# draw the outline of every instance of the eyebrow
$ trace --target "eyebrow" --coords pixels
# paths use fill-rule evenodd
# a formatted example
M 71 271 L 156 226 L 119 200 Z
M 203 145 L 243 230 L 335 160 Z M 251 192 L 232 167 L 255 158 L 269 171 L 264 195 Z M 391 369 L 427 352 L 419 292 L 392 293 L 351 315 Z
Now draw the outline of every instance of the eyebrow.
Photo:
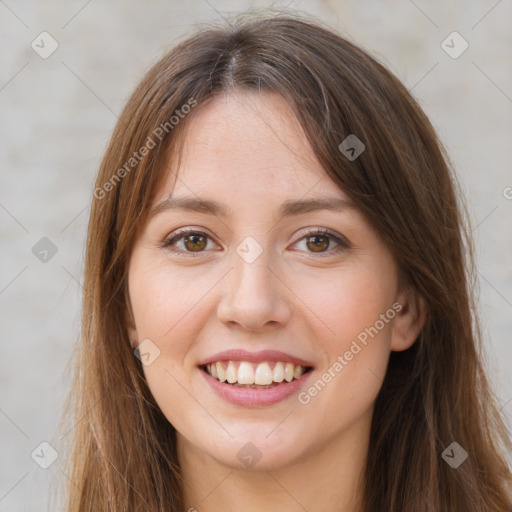
M 168 198 L 156 206 L 151 213 L 151 218 L 164 211 L 175 210 L 179 210 L 212 215 L 223 217 L 231 217 L 232 213 L 227 206 L 214 200 L 195 197 L 175 197 L 173 198 Z M 322 198 L 303 200 L 286 200 L 281 205 L 278 214 L 279 219 L 286 217 L 303 214 L 319 210 L 342 211 L 348 209 L 355 209 L 355 204 L 346 199 L 338 198 L 332 198 Z

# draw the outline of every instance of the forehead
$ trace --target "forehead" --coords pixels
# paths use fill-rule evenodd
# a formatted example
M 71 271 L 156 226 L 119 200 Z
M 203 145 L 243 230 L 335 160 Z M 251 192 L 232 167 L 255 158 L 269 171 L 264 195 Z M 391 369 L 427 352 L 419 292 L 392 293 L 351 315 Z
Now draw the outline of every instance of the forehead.
M 167 167 L 169 175 L 157 196 L 157 201 L 167 197 L 171 191 L 173 196 L 196 195 L 214 197 L 221 201 L 231 201 L 237 196 L 251 197 L 267 202 L 292 197 L 318 197 L 326 195 L 347 198 L 326 173 L 317 159 L 291 107 L 283 97 L 273 92 L 239 92 L 220 95 L 197 107 L 188 121 L 180 159 L 171 153 Z

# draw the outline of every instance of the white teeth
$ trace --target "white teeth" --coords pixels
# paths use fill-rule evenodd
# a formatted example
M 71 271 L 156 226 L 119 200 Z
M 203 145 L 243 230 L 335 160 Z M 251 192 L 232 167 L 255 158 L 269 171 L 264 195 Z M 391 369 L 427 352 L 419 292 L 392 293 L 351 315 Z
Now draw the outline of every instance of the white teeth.
M 238 369 L 238 384 L 255 384 L 255 377 L 253 367 L 251 363 L 247 362 L 241 362 Z
M 222 366 L 222 364 L 221 362 L 217 362 L 215 365 L 217 370 L 217 377 L 220 382 L 225 382 L 226 380 L 226 372 Z
M 229 384 L 230 383 L 235 383 L 237 380 L 237 372 L 234 364 L 233 361 L 229 361 L 229 363 L 226 372 L 226 378 Z
M 277 362 L 274 368 L 273 373 L 273 381 L 277 383 L 283 382 L 284 378 L 284 368 L 283 363 L 279 362 Z
M 285 367 L 284 377 L 287 382 L 291 382 L 293 380 L 294 376 L 294 365 L 291 363 L 287 363 Z
M 295 379 L 299 379 L 305 372 L 306 368 L 300 364 L 296 366 L 292 363 L 276 362 L 272 370 L 270 362 L 262 362 L 257 364 L 255 369 L 254 363 L 243 361 L 237 362 L 229 361 L 225 370 L 222 361 L 205 365 L 206 371 L 214 378 L 222 382 L 226 382 L 237 385 L 245 385 L 270 386 L 274 383 L 291 382 Z
M 267 361 L 262 363 L 258 364 L 254 377 L 254 383 L 258 385 L 270 385 L 273 380 L 273 373 Z

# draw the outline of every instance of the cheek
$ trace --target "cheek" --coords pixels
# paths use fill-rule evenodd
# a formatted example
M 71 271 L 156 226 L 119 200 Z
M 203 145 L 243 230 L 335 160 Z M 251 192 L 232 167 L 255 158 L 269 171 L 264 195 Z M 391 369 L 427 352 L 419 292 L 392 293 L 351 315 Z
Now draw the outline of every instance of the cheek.
M 335 279 L 322 281 L 324 285 L 309 283 L 308 305 L 321 320 L 326 329 L 321 329 L 325 334 L 322 339 L 322 347 L 327 356 L 325 364 L 317 373 L 316 378 L 301 397 L 301 403 L 322 416 L 319 420 L 328 429 L 337 430 L 341 424 L 346 427 L 353 419 L 358 418 L 372 405 L 381 387 L 385 375 L 390 352 L 392 325 L 395 312 L 392 308 L 395 297 L 395 285 L 393 268 L 375 270 L 368 266 L 360 269 L 351 268 L 350 271 L 340 272 Z
M 186 339 L 182 329 L 193 328 L 196 323 L 192 320 L 201 310 L 201 300 L 214 283 L 211 275 L 199 277 L 192 269 L 185 269 L 178 270 L 172 269 L 165 257 L 152 260 L 146 258 L 144 264 L 133 264 L 135 270 L 131 271 L 129 277 L 131 302 L 139 339 L 148 338 L 152 339 L 155 343 L 168 345 L 172 339 Z M 176 344 L 172 343 L 170 348 Z M 201 286 L 196 285 L 200 282 Z
M 213 272 L 190 267 L 179 269 L 173 268 L 165 257 L 156 256 L 143 249 L 134 252 L 129 273 L 129 291 L 135 322 L 138 341 L 148 339 L 158 347 L 159 357 L 143 368 L 148 384 L 157 401 L 164 410 L 181 410 L 184 402 L 183 388 L 190 389 L 190 371 L 195 368 L 191 355 L 194 343 L 200 336 L 200 331 L 204 324 L 205 308 L 208 304 L 207 295 L 209 290 L 213 290 L 219 279 Z
M 194 319 L 200 312 L 201 298 L 204 294 L 204 289 L 195 287 L 191 279 L 192 274 L 185 269 L 182 271 L 170 270 L 169 262 L 163 258 L 149 258 L 146 253 L 144 259 L 135 251 L 130 268 L 129 277 L 129 292 L 136 326 L 138 341 L 149 339 L 158 347 L 159 355 L 152 363 L 142 367 L 151 393 L 171 424 L 179 430 L 186 426 L 187 410 L 194 410 L 194 402 L 186 391 L 191 387 L 187 365 L 187 355 L 198 333 L 194 329 L 199 330 L 200 322 Z
M 393 269 L 385 270 L 352 266 L 330 274 L 326 274 L 320 279 L 316 276 L 304 279 L 296 279 L 293 285 L 294 293 L 302 299 L 307 308 L 302 311 L 311 318 L 311 322 L 318 324 L 326 334 L 323 343 L 331 356 L 347 349 L 351 341 L 367 329 L 372 327 L 386 311 L 390 309 L 395 298 L 395 285 Z M 379 331 L 383 330 L 382 334 L 389 334 L 388 322 L 383 329 L 379 322 Z M 381 336 L 382 339 L 390 336 Z

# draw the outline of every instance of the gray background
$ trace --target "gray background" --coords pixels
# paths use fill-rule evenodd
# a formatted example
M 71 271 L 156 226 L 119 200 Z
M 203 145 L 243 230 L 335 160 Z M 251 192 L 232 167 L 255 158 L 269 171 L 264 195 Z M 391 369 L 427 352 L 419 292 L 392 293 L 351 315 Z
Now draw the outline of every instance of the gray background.
M 42 441 L 47 441 L 59 451 L 64 441 L 57 425 L 70 380 L 66 368 L 78 335 L 84 239 L 94 177 L 114 125 L 128 95 L 151 64 L 180 39 L 194 30 L 194 24 L 250 9 L 272 7 L 284 10 L 287 3 L 214 0 L 166 1 L 30 1 L 0 0 L 1 47 L 0 87 L 2 184 L 0 190 L 0 221 L 3 244 L 0 269 L 1 350 L 0 425 L 0 511 L 59 509 L 47 505 L 52 484 L 65 481 L 60 458 L 45 471 L 30 456 Z M 512 31 L 512 2 L 508 0 L 452 2 L 416 0 L 310 1 L 290 1 L 287 8 L 311 13 L 359 43 L 397 74 L 417 97 L 438 130 L 454 162 L 469 206 L 478 251 L 479 311 L 483 322 L 487 360 L 501 405 L 510 421 L 512 415 L 511 334 L 512 328 L 512 228 L 512 143 Z M 455 30 L 469 43 L 469 48 L 456 59 L 447 54 L 440 43 Z M 33 40 L 42 47 L 40 32 L 48 31 L 60 46 L 45 60 L 30 47 Z M 57 253 L 43 263 L 32 251 L 33 246 L 45 236 L 57 247 Z M 456 52 L 462 48 L 460 40 L 448 41 Z M 44 447 L 38 451 L 41 461 L 50 456 Z

